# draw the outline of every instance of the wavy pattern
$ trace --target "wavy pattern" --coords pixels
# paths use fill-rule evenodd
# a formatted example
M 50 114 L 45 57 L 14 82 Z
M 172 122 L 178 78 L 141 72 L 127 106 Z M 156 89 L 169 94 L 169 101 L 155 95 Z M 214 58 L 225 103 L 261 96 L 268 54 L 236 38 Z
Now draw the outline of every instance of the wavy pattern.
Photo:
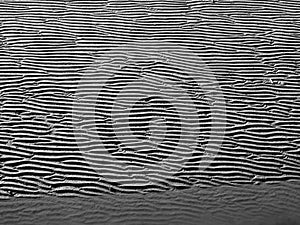
M 300 41 L 299 2 L 295 1 L 240 1 L 106 1 L 7 1 L 0 3 L 0 159 L 1 197 L 18 196 L 37 196 L 46 194 L 63 195 L 98 195 L 104 193 L 122 193 L 159 191 L 174 188 L 186 188 L 195 185 L 202 187 L 230 185 L 274 183 L 282 181 L 299 180 L 300 156 L 300 130 L 299 47 Z M 203 171 L 199 172 L 199 162 L 203 157 L 203 149 L 196 152 L 189 159 L 185 167 L 167 180 L 158 184 L 136 185 L 120 185 L 114 181 L 109 181 L 94 170 L 85 159 L 77 144 L 78 139 L 73 134 L 74 128 L 72 111 L 78 85 L 87 68 L 108 52 L 123 45 L 146 39 L 145 38 L 174 44 L 188 49 L 204 61 L 215 75 L 226 102 L 227 121 L 223 144 L 213 162 Z M 210 125 L 209 105 L 203 100 L 199 100 L 200 133 L 198 143 L 206 144 Z M 173 74 L 182 75 L 180 69 L 176 70 L 168 65 L 154 64 L 152 70 L 157 77 Z M 129 67 L 122 72 L 134 75 L 134 68 Z M 114 167 L 107 172 L 114 173 Z
M 127 45 L 122 45 L 104 54 L 98 62 L 82 76 L 75 94 L 77 99 L 73 107 L 74 131 L 78 146 L 91 166 L 104 178 L 130 187 L 138 185 L 143 186 L 158 184 L 162 187 L 172 186 L 172 180 L 178 183 L 179 179 L 175 177 L 180 170 L 189 168 L 188 164 L 199 152 L 203 152 L 202 159 L 197 162 L 198 172 L 205 170 L 214 159 L 222 144 L 226 123 L 226 110 L 225 101 L 215 76 L 203 62 L 192 52 L 178 45 L 166 42 L 146 40 Z M 204 145 L 198 140 L 204 136 L 201 127 L 208 128 L 206 144 Z M 202 118 L 204 104 L 206 108 L 206 117 Z

